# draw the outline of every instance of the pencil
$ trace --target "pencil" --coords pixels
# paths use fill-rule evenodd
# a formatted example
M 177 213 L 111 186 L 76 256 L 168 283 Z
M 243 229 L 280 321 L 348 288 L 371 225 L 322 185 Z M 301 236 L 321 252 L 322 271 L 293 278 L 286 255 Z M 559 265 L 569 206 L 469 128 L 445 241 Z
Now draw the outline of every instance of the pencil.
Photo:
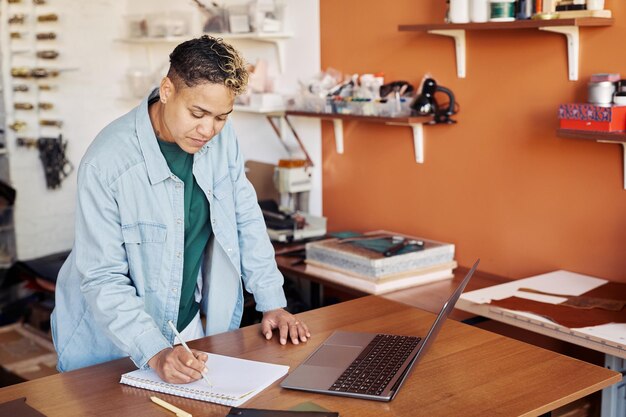
M 171 320 L 169 320 L 168 323 L 175 335 L 181 343 L 185 350 L 194 356 L 192 352 L 185 342 Z M 208 378 L 204 372 L 201 373 L 201 374 L 206 383 L 211 387 L 213 386 L 213 385 Z
M 192 414 L 189 413 L 157 397 L 153 396 L 150 397 L 151 401 L 152 401 L 160 406 L 169 410 L 176 414 L 177 417 L 192 417 Z

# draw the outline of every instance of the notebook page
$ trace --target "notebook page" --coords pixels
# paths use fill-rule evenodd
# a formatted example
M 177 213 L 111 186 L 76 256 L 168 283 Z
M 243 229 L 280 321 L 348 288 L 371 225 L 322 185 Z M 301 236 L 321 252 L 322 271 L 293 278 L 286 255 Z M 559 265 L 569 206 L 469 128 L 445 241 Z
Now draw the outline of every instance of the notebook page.
M 172 384 L 163 382 L 153 369 L 143 370 L 139 369 L 122 375 L 121 383 L 174 395 L 206 401 L 229 405 L 238 405 L 246 401 L 286 374 L 290 367 L 286 366 L 248 360 L 208 353 L 207 367 L 209 371 L 207 376 L 214 386 L 210 387 L 203 379 L 187 384 Z

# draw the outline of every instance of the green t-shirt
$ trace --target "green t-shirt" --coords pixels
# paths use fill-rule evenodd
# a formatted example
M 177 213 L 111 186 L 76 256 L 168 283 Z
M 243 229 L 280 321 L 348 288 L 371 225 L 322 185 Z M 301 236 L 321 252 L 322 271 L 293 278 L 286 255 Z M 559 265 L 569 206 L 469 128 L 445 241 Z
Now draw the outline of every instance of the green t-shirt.
M 192 170 L 193 166 L 193 155 L 185 152 L 177 144 L 158 140 L 158 144 L 172 173 L 184 182 L 184 255 L 183 278 L 177 325 L 177 330 L 182 331 L 192 320 L 199 309 L 199 305 L 195 300 L 195 291 L 198 273 L 201 266 L 204 251 L 212 231 L 210 224 L 210 209 L 206 196 L 195 180 Z

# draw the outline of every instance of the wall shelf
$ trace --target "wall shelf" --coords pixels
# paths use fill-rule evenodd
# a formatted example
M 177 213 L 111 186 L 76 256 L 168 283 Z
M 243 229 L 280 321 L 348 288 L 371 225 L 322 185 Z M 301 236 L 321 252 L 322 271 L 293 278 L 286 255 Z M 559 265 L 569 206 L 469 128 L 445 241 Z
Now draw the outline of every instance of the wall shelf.
M 251 32 L 249 33 L 205 33 L 208 35 L 226 40 L 244 40 L 268 43 L 272 44 L 276 50 L 276 54 L 279 65 L 280 71 L 284 73 L 285 65 L 285 41 L 293 37 L 293 34 L 288 32 L 271 32 L 263 33 Z M 192 34 L 184 36 L 162 37 L 129 37 L 116 39 L 116 41 L 128 44 L 143 45 L 170 44 L 176 45 L 181 43 L 194 37 Z
M 130 44 L 137 44 L 141 45 L 152 44 L 162 44 L 169 43 L 178 44 L 190 39 L 190 36 L 177 36 L 173 37 L 145 37 L 119 38 L 115 41 Z
M 623 155 L 623 172 L 624 188 L 626 191 L 626 133 L 622 132 L 598 132 L 574 130 L 562 129 L 558 129 L 557 134 L 559 137 L 575 139 L 579 139 L 592 140 L 601 143 L 609 143 L 622 145 Z
M 285 108 L 260 108 L 252 107 L 244 105 L 236 104 L 233 110 L 237 112 L 251 113 L 264 115 L 273 114 L 279 115 L 283 116 L 285 112 Z
M 334 132 L 336 148 L 337 153 L 344 154 L 343 127 L 343 121 L 356 121 L 376 123 L 397 126 L 404 126 L 412 128 L 415 157 L 417 163 L 424 163 L 424 158 L 423 141 L 424 143 L 423 125 L 428 124 L 432 121 L 432 117 L 425 116 L 421 117 L 387 117 L 365 116 L 344 114 L 328 113 L 320 113 L 300 111 L 286 111 L 285 118 L 289 124 L 287 116 L 309 117 L 332 121 L 334 126 Z
M 427 24 L 399 25 L 398 30 L 402 32 L 425 32 L 437 35 L 452 37 L 455 42 L 457 73 L 458 78 L 466 78 L 466 53 L 465 32 L 476 30 L 535 29 L 561 34 L 566 37 L 568 50 L 568 74 L 569 80 L 574 81 L 578 79 L 579 43 L 579 27 L 590 27 L 611 26 L 614 22 L 614 18 L 585 17 L 587 18 L 575 18 L 544 20 L 519 20 L 511 22 L 497 22 L 453 24 Z

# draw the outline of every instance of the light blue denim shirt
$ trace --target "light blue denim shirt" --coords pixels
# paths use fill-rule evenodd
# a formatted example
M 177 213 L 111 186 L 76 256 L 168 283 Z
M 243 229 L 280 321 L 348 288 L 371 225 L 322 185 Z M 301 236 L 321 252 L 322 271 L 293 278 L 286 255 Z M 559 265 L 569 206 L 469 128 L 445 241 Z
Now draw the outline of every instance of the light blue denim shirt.
M 167 320 L 177 321 L 182 280 L 184 237 L 183 183 L 171 173 L 158 145 L 148 114 L 148 97 L 140 105 L 102 130 L 86 152 L 79 167 L 74 248 L 59 273 L 56 289 L 56 305 L 52 317 L 53 340 L 59 357 L 58 370 L 66 371 L 130 355 L 137 367 L 144 367 L 152 356 L 173 344 L 174 336 L 167 324 Z M 266 311 L 286 306 L 283 288 L 283 278 L 277 268 L 255 192 L 244 173 L 244 162 L 232 127 L 229 121 L 220 133 L 194 155 L 193 174 L 209 201 L 213 235 L 207 247 L 202 268 L 202 310 L 207 316 L 206 335 L 215 334 L 239 327 L 243 308 L 242 278 L 246 289 L 253 294 L 259 311 Z

